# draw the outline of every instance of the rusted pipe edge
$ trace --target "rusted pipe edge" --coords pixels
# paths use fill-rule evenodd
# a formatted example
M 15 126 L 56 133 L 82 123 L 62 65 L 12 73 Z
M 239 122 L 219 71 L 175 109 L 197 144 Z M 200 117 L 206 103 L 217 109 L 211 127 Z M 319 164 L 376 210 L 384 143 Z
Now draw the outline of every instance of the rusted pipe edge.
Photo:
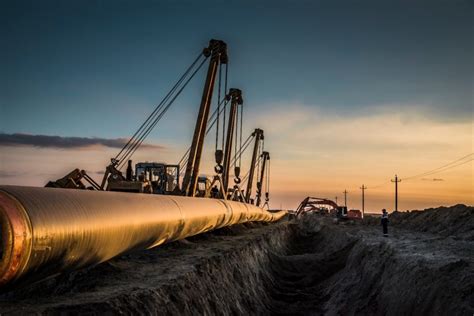
M 25 266 L 29 259 L 31 252 L 31 246 L 32 228 L 27 214 L 21 203 L 12 196 L 3 191 L 0 191 L 0 235 L 1 233 L 0 246 L 2 251 L 2 255 L 0 259 L 0 287 L 14 279 Z

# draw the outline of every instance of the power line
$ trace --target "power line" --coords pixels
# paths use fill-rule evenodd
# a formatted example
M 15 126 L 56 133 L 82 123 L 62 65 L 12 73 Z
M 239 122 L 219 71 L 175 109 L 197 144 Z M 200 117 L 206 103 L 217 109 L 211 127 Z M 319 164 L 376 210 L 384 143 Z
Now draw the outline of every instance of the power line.
M 365 189 L 374 189 L 379 188 L 391 182 L 389 181 L 391 180 L 386 180 L 388 181 L 385 181 L 376 185 L 372 186 L 369 186 Z
M 407 177 L 405 177 L 401 178 L 405 181 L 425 176 L 436 174 L 450 169 L 470 162 L 474 160 L 474 158 L 466 160 L 464 159 L 474 156 L 474 153 L 469 153 L 471 154 L 466 155 L 451 162 L 431 170 L 422 173 Z M 390 179 L 380 183 L 372 186 L 368 185 L 367 189 L 374 189 L 382 187 L 390 183 Z
M 438 171 L 429 173 L 422 176 L 426 176 L 435 174 L 443 172 L 451 169 L 458 166 L 466 164 L 474 160 L 474 158 L 451 166 L 450 166 Z
M 474 155 L 474 153 L 471 153 L 469 154 L 437 168 L 415 175 L 403 178 L 404 181 L 408 180 L 437 173 L 445 171 L 450 169 L 467 163 L 474 160 L 474 158 L 466 161 L 462 161 L 469 157 Z

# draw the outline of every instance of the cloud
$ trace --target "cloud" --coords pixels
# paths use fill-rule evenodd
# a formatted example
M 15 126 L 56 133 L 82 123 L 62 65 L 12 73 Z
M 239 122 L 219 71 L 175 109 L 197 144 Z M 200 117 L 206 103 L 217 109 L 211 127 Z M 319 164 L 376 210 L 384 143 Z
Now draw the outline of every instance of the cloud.
M 390 152 L 405 153 L 409 151 L 428 152 L 471 146 L 473 121 L 444 123 L 427 118 L 424 110 L 427 106 L 414 104 L 404 105 L 381 105 L 377 107 L 367 107 L 364 111 L 344 113 L 335 113 L 328 107 L 304 104 L 296 101 L 291 102 L 273 104 L 270 112 L 258 112 L 250 119 L 253 126 L 257 126 L 264 129 L 270 145 L 277 139 L 281 149 L 284 146 L 286 155 L 299 156 L 305 155 L 313 158 L 324 153 L 349 152 L 363 154 L 374 154 Z M 259 108 L 268 108 L 267 105 Z
M 27 173 L 23 172 L 13 171 L 0 170 L 0 178 L 5 178 L 14 177 L 23 176 Z
M 45 148 L 76 149 L 93 147 L 94 146 L 103 146 L 113 148 L 118 148 L 120 149 L 127 143 L 128 139 L 124 138 L 115 138 L 111 139 L 105 138 L 68 137 L 41 135 L 36 135 L 17 133 L 10 134 L 0 133 L 0 146 L 31 146 Z M 143 143 L 140 147 L 145 148 L 163 149 L 164 146 Z

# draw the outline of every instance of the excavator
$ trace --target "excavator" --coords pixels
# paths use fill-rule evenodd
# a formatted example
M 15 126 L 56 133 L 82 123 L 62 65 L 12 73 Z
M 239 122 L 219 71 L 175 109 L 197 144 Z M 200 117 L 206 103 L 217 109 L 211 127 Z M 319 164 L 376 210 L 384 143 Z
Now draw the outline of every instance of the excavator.
M 242 143 L 242 113 L 243 99 L 241 89 L 227 88 L 228 58 L 226 42 L 212 39 L 163 99 L 105 169 L 101 184 L 97 183 L 83 170 L 75 169 L 63 178 L 46 183 L 46 187 L 50 187 L 143 193 L 179 195 L 193 197 L 211 197 L 235 200 L 260 206 L 265 193 L 265 204 L 268 205 L 269 169 L 266 165 L 270 158 L 269 152 L 262 152 L 263 130 L 257 128 L 251 135 L 255 140 L 250 169 L 245 178 L 247 185 L 246 191 L 241 189 L 242 181 L 240 177 L 242 154 L 248 146 L 248 142 Z M 208 59 L 209 63 L 191 146 L 178 164 L 171 164 L 156 162 L 140 162 L 133 166 L 132 156 L 164 115 L 189 82 L 201 68 Z M 212 179 L 199 175 L 205 136 L 217 122 L 216 128 L 215 175 Z M 230 102 L 229 116 L 227 123 L 227 134 L 224 142 L 224 131 L 222 135 L 222 149 L 218 148 L 219 128 L 221 124 L 223 132 L 226 125 L 226 106 Z M 210 118 L 210 111 L 216 80 L 219 86 L 218 93 L 217 108 Z M 257 187 L 255 199 L 251 198 L 256 167 L 261 171 L 257 178 Z M 224 98 L 221 98 L 221 79 L 224 64 L 225 68 Z M 230 170 L 234 166 L 234 186 L 230 186 Z M 237 147 L 240 126 L 240 148 Z M 267 192 L 263 192 L 262 184 L 266 184 Z M 236 148 L 232 158 L 232 147 Z M 126 166 L 125 174 L 120 170 Z M 219 118 L 224 115 L 222 124 Z
M 348 212 L 347 207 L 338 205 L 333 201 L 325 198 L 311 197 L 306 197 L 299 205 L 295 212 L 297 217 L 305 213 L 316 213 L 324 215 L 329 214 L 334 215 L 338 221 L 342 221 L 352 219 L 361 219 L 362 217 L 360 211 L 358 213 L 353 210 Z

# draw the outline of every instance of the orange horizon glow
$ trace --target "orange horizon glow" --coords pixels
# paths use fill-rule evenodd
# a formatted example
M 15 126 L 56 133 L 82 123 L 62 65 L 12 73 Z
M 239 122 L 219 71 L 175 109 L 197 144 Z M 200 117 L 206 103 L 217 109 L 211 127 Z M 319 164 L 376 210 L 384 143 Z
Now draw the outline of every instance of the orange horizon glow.
M 275 105 L 273 113 L 255 113 L 246 123 L 245 130 L 249 132 L 258 126 L 264 129 L 266 150 L 271 153 L 271 170 L 270 207 L 275 208 L 295 209 L 306 196 L 324 197 L 334 200 L 337 195 L 339 205 L 344 203 L 343 190 L 348 189 L 348 208 L 361 210 L 361 185 L 367 185 L 365 211 L 378 213 L 382 207 L 393 212 L 394 204 L 394 185 L 390 181 L 396 173 L 403 180 L 399 185 L 399 211 L 460 204 L 474 205 L 473 166 L 472 161 L 463 165 L 432 176 L 404 181 L 403 179 L 438 167 L 473 152 L 473 121 L 445 122 L 427 119 L 417 110 L 396 113 L 380 111 L 372 114 L 345 118 L 341 116 L 327 115 L 317 107 L 295 104 Z M 78 149 L 59 149 L 22 146 L 8 147 L 2 146 L 0 184 L 11 184 L 41 186 L 50 180 L 56 180 L 75 168 L 85 169 L 98 181 L 101 177 L 100 173 L 118 150 L 100 146 Z M 144 161 L 177 162 L 186 148 L 184 144 L 163 144 L 163 148 L 143 148 L 134 158 L 134 162 Z M 214 166 L 213 144 L 209 139 L 203 155 L 202 173 L 212 175 Z M 242 174 L 245 174 L 249 160 L 247 156 L 243 160 Z

